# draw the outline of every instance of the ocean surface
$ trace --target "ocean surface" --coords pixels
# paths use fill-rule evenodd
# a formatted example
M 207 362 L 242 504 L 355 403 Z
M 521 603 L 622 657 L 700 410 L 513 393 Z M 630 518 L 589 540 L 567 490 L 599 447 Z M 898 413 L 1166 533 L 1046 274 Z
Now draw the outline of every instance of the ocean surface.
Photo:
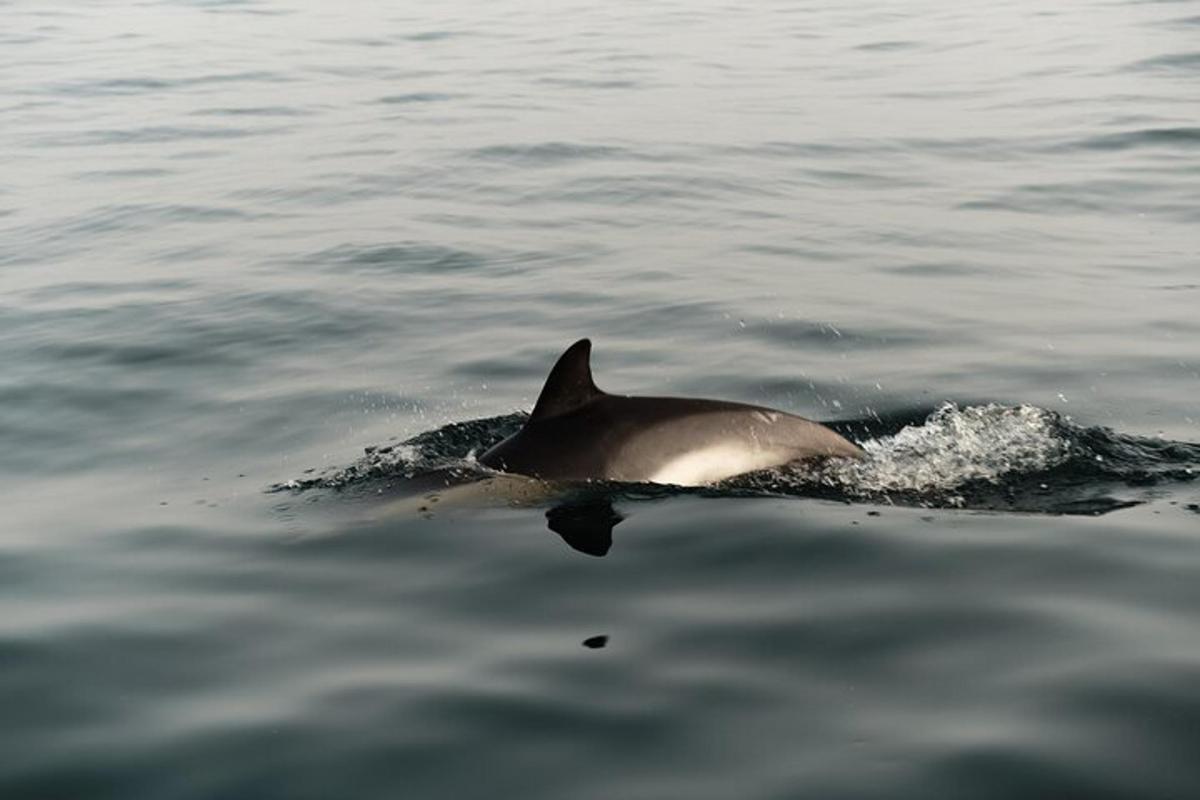
M 634 3 L 0 0 L 0 798 L 154 800 L 373 798 L 674 799 L 1193 798 L 1200 790 L 1200 1 L 1101 0 L 1053 3 L 652 0 Z M 613 393 L 717 396 L 825 419 L 869 451 L 861 465 L 792 466 L 702 489 L 596 484 L 526 492 L 485 473 L 473 457 L 522 423 L 554 358 L 580 336 L 593 338 L 596 382 Z

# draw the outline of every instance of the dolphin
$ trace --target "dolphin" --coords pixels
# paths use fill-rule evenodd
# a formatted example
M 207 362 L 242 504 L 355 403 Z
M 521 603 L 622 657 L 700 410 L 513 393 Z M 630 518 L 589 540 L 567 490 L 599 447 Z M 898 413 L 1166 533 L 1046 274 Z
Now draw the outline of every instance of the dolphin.
M 692 398 L 626 396 L 606 393 L 595 386 L 590 367 L 591 341 L 585 338 L 574 343 L 562 354 L 550 372 L 529 419 L 519 431 L 484 452 L 477 460 L 490 469 L 548 480 L 595 480 L 701 486 L 746 473 L 807 459 L 863 457 L 862 449 L 823 425 L 782 411 L 734 402 Z

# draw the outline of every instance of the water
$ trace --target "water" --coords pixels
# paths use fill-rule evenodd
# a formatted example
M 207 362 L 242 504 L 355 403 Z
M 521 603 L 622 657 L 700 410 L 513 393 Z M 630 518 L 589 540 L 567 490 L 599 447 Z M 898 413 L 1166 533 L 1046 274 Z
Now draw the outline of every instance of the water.
M 1 796 L 19 798 L 403 797 L 696 798 L 1188 797 L 1200 792 L 1199 451 L 1200 219 L 1200 3 L 1111 0 L 1064 5 L 907 3 L 390 4 L 231 0 L 99 4 L 9 0 L 0 32 L 0 612 Z M 470 455 L 522 421 L 554 356 L 580 335 L 594 338 L 597 382 L 611 391 L 711 396 L 770 405 L 834 423 L 871 452 L 863 466 L 782 470 L 691 493 L 658 487 L 578 487 L 552 496 L 454 495 L 480 477 Z

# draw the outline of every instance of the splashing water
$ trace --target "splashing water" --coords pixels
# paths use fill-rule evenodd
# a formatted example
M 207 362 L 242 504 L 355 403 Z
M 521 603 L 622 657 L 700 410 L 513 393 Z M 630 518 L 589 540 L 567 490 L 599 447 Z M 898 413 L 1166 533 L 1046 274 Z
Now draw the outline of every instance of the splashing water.
M 690 490 L 677 487 L 639 487 L 638 496 L 655 496 L 693 491 L 716 496 L 779 495 L 896 503 L 929 507 L 1000 509 L 1058 513 L 1101 513 L 1142 501 L 1111 497 L 1112 485 L 1151 486 L 1164 480 L 1191 481 L 1200 473 L 1200 445 L 1123 435 L 1104 428 L 1080 426 L 1052 411 L 1031 405 L 1009 406 L 994 404 L 964 407 L 946 402 L 929 413 L 924 422 L 874 430 L 859 442 L 866 453 L 865 459 L 802 462 L 736 477 L 712 487 Z M 401 442 L 367 448 L 364 457 L 348 466 L 276 485 L 270 491 L 362 488 L 380 480 L 410 480 L 441 472 L 468 481 L 488 474 L 473 457 L 520 428 L 528 415 L 513 414 L 451 424 Z M 866 421 L 850 421 L 838 427 L 866 429 Z
M 896 434 L 860 443 L 867 455 L 862 461 L 836 461 L 808 471 L 801 466 L 794 474 L 805 480 L 815 480 L 855 495 L 885 494 L 894 492 L 943 493 L 973 481 L 997 482 L 1006 475 L 1042 472 L 1069 460 L 1072 450 L 1067 422 L 1054 412 L 1030 405 L 1009 407 L 992 404 L 961 409 L 948 402 L 935 410 L 923 424 L 906 426 Z
M 475 461 L 475 456 L 520 429 L 528 418 L 525 412 L 449 424 L 400 442 L 393 441 L 383 445 L 366 447 L 364 456 L 349 466 L 328 470 L 318 475 L 294 479 L 271 486 L 268 491 L 299 491 L 318 488 L 333 489 L 351 488 L 360 483 L 380 479 L 410 479 L 441 470 L 455 470 L 467 473 L 485 471 Z

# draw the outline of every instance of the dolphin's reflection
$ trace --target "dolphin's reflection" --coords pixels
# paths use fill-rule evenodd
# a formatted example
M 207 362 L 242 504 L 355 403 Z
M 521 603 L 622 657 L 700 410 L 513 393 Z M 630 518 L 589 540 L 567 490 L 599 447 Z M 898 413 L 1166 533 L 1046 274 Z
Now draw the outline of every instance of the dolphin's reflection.
M 612 545 L 612 529 L 624 519 L 614 508 L 610 498 L 596 496 L 561 503 L 545 512 L 548 528 L 559 535 L 571 548 L 591 556 L 601 557 L 607 554 Z
M 519 475 L 496 474 L 483 476 L 468 470 L 443 469 L 404 479 L 388 487 L 385 501 L 376 502 L 373 494 L 367 497 L 369 511 L 365 518 L 373 520 L 415 516 L 426 517 L 474 508 L 503 507 L 536 507 L 554 503 L 545 513 L 547 527 L 559 536 L 574 550 L 595 557 L 605 556 L 612 547 L 612 529 L 625 518 L 614 508 L 612 495 L 590 488 L 545 482 Z

